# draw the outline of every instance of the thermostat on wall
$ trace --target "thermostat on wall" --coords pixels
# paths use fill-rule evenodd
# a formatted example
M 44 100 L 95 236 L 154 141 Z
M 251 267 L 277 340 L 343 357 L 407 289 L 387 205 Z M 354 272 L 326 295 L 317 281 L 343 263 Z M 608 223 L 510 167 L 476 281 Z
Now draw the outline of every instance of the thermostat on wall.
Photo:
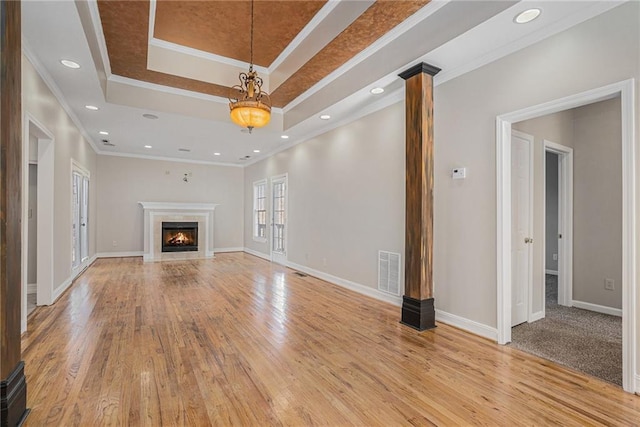
M 452 178 L 455 179 L 462 179 L 466 178 L 466 168 L 462 167 L 460 168 L 456 168 L 452 169 Z

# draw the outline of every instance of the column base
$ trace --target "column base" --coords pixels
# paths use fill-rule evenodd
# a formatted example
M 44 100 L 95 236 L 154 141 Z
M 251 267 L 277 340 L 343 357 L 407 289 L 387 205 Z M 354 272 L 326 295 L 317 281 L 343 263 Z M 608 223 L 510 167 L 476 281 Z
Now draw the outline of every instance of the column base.
M 409 297 L 403 296 L 402 314 L 401 323 L 408 326 L 421 331 L 434 328 L 436 327 L 435 320 L 434 298 L 419 300 Z
M 20 361 L 7 378 L 0 381 L 0 427 L 11 426 L 21 426 L 24 422 L 29 414 L 30 410 L 26 408 L 26 379 L 24 373 L 24 362 Z

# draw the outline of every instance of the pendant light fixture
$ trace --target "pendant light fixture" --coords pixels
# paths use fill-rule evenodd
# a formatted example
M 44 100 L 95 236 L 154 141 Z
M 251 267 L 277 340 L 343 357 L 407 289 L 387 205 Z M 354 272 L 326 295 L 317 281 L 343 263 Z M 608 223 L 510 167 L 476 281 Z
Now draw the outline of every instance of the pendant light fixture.
M 250 53 L 250 65 L 248 73 L 243 72 L 239 74 L 240 85 L 236 85 L 231 88 L 229 97 L 230 115 L 233 122 L 240 126 L 248 129 L 250 134 L 254 128 L 263 127 L 269 123 L 271 110 L 271 103 L 269 95 L 262 90 L 263 81 L 253 69 L 253 49 L 254 15 L 254 1 L 252 0 L 251 5 Z

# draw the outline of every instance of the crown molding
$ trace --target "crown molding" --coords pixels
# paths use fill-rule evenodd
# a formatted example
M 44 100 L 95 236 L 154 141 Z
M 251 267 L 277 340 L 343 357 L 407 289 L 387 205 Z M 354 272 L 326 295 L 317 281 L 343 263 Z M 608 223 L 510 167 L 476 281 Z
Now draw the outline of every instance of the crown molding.
M 107 80 L 112 75 L 105 38 L 98 7 L 97 0 L 87 0 L 88 9 L 90 13 L 90 16 L 97 41 L 104 68 Z
M 22 39 L 22 53 L 32 65 L 40 77 L 41 78 L 72 121 L 76 126 L 83 137 L 96 154 L 101 154 L 101 152 L 91 137 L 82 123 L 70 107 L 56 83 L 44 66 L 34 54 L 24 36 Z
M 103 151 L 97 154 L 102 155 L 116 157 L 132 158 L 148 160 L 162 161 L 166 161 L 180 163 L 209 165 L 226 167 L 243 168 L 245 165 L 240 164 L 216 162 L 212 161 L 198 160 L 186 159 L 170 157 L 159 156 L 155 156 L 140 154 L 132 153 L 110 152 Z

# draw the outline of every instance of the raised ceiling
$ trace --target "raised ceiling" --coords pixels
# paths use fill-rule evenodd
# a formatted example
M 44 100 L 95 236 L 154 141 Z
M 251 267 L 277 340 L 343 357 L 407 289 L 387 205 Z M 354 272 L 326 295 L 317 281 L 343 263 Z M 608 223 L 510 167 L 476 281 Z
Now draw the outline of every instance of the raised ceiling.
M 112 73 L 133 79 L 226 98 L 232 83 L 225 79 L 233 74 L 227 73 L 224 81 L 216 80 L 213 73 L 204 81 L 173 73 L 173 68 L 150 67 L 149 43 L 150 37 L 149 25 L 153 25 L 153 39 L 172 44 L 174 49 L 216 55 L 208 58 L 224 67 L 233 61 L 250 63 L 250 1 L 123 1 L 99 0 L 98 5 Z M 425 0 L 379 1 L 361 3 L 366 6 L 336 37 L 317 47 L 317 52 L 297 69 L 278 81 L 268 80 L 270 72 L 279 72 L 273 65 L 277 59 L 283 60 L 284 51 L 325 5 L 326 1 L 255 1 L 254 63 L 264 68 L 258 72 L 265 81 L 274 106 L 283 107 L 387 33 L 429 2 Z
M 247 1 L 229 2 L 226 9 L 217 0 L 190 3 L 157 1 L 31 0 L 22 5 L 23 52 L 98 154 L 230 165 L 247 165 L 404 99 L 403 82 L 397 74 L 423 60 L 443 69 L 434 80 L 436 86 L 619 5 L 619 0 L 558 1 L 530 0 L 456 0 L 418 1 L 333 0 L 320 2 L 292 0 L 272 3 L 256 0 L 256 29 L 268 16 L 270 25 L 288 26 L 291 20 L 296 20 L 295 31 L 257 35 L 256 43 L 273 34 L 279 42 L 256 66 L 279 107 L 273 109 L 271 123 L 249 135 L 229 120 L 228 87 L 237 83 L 238 73 L 248 71 L 240 48 L 235 56 L 208 45 L 215 32 L 223 44 L 235 43 L 233 36 L 247 34 L 249 23 L 241 9 L 208 26 L 211 17 L 205 13 L 192 11 L 214 3 L 225 12 L 250 5 Z M 544 10 L 539 19 L 523 26 L 513 23 L 514 16 L 532 6 Z M 60 59 L 74 60 L 82 67 L 72 70 L 61 65 Z M 267 6 L 294 8 L 300 15 L 280 8 L 280 15 Z M 385 88 L 383 95 L 371 95 L 373 86 Z M 237 31 L 219 29 L 222 24 L 231 24 Z M 143 118 L 147 112 L 159 117 L 157 121 Z M 331 114 L 331 121 L 319 120 L 320 114 Z M 99 107 L 98 112 L 85 109 L 88 103 Z M 185 24 L 196 14 L 199 24 Z M 187 35 L 167 25 L 176 23 Z M 200 27 L 201 37 L 189 32 Z

